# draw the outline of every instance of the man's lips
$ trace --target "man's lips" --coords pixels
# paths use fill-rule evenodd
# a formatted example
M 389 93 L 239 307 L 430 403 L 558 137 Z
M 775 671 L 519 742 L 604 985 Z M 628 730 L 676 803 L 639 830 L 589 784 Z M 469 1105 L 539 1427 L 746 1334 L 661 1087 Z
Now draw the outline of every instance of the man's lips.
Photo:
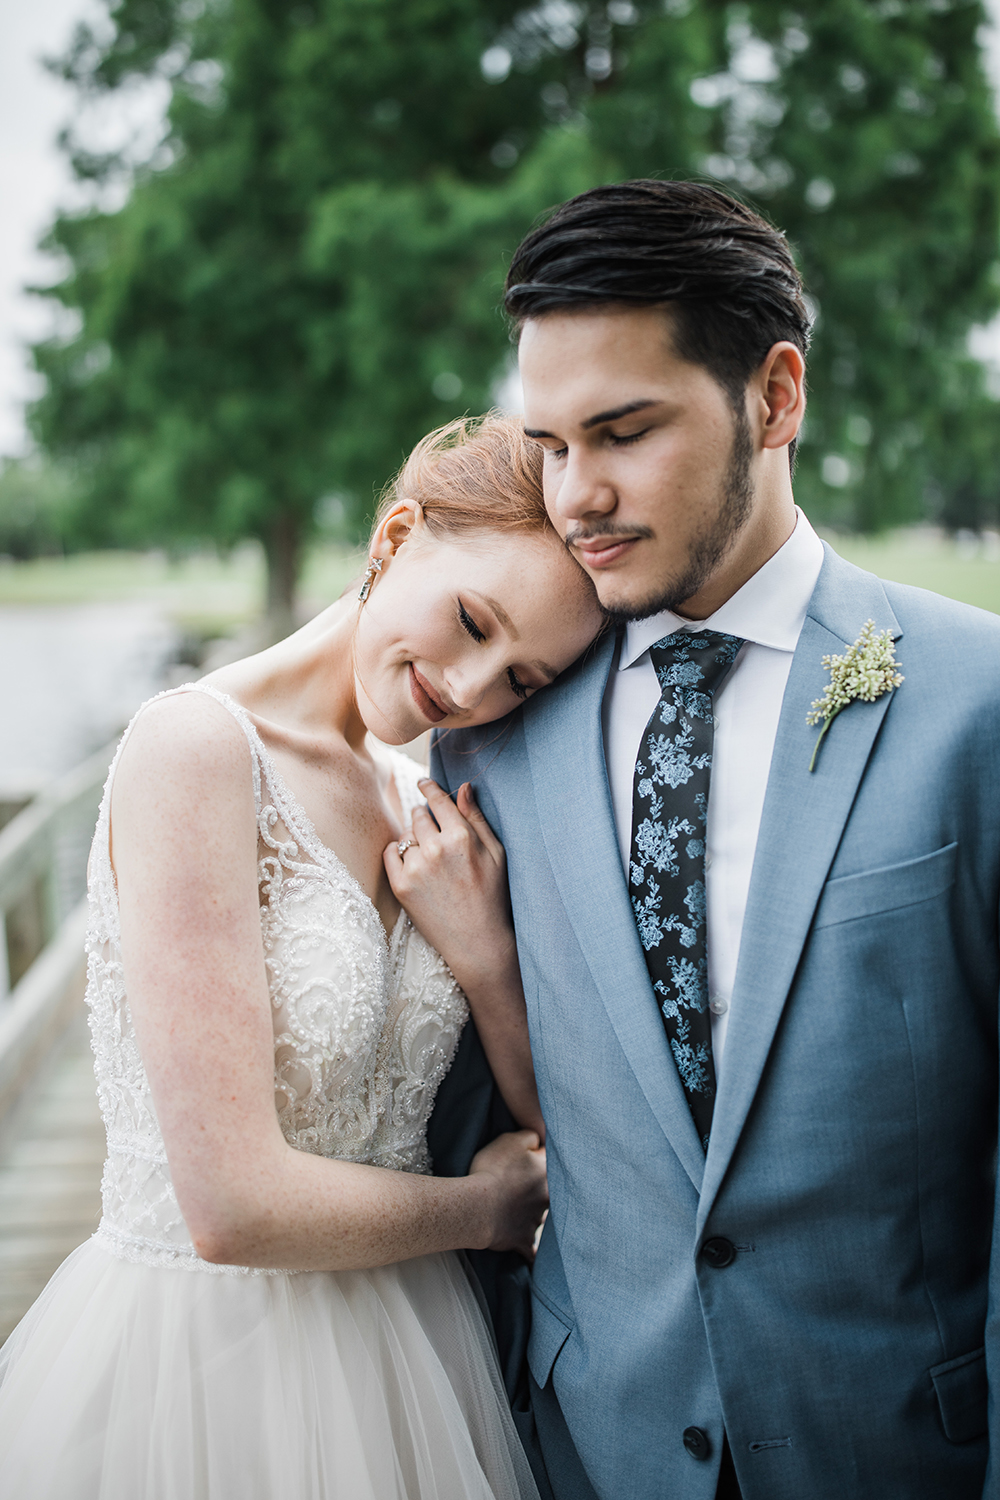
M 439 723 L 448 716 L 449 710 L 434 694 L 429 684 L 411 663 L 409 669 L 411 694 L 420 712 L 433 723 Z
M 594 537 L 571 542 L 571 549 L 581 555 L 583 561 L 587 567 L 598 569 L 608 566 L 626 553 L 640 539 L 635 537 Z

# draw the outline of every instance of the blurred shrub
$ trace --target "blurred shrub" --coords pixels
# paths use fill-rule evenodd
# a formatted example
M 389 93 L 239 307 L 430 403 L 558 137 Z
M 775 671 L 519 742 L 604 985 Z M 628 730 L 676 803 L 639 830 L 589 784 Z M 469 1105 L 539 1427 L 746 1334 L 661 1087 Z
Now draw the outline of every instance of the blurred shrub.
M 73 494 L 73 486 L 66 472 L 37 458 L 15 459 L 0 459 L 0 555 L 22 560 L 65 552 L 71 533 L 69 515 Z

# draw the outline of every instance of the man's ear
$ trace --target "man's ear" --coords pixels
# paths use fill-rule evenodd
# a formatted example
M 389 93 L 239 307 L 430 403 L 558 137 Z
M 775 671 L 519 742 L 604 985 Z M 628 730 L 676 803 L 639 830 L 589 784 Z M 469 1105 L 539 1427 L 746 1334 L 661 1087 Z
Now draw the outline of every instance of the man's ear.
M 805 362 L 799 349 L 790 341 L 781 341 L 771 348 L 752 380 L 748 392 L 751 416 L 756 415 L 762 448 L 773 449 L 785 447 L 797 436 L 805 414 Z
M 373 534 L 369 549 L 370 555 L 387 561 L 393 557 L 402 545 L 425 526 L 423 511 L 419 503 L 409 499 L 399 499 L 383 517 Z

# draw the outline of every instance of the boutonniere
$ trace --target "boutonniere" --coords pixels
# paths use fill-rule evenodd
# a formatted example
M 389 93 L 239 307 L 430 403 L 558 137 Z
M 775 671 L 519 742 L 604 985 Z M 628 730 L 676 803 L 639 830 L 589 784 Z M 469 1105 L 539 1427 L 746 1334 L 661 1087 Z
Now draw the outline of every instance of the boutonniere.
M 810 773 L 814 770 L 821 743 L 835 717 L 854 700 L 873 702 L 880 696 L 897 688 L 904 680 L 894 656 L 894 644 L 890 630 L 875 633 L 874 620 L 868 619 L 855 643 L 842 655 L 825 655 L 821 664 L 830 671 L 830 681 L 823 696 L 814 701 L 805 722 L 810 726 L 822 723 L 809 766 Z

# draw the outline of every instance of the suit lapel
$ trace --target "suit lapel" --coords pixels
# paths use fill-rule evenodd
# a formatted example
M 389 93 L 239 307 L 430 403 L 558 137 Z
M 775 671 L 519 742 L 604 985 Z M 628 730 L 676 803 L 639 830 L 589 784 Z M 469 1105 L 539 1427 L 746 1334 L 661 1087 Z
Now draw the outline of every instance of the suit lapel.
M 697 1189 L 701 1186 L 704 1158 L 691 1115 L 669 1048 L 639 941 L 621 863 L 604 757 L 601 705 L 615 650 L 614 638 L 609 636 L 579 672 L 533 700 L 524 728 L 543 839 L 565 909 L 619 1041 L 653 1113 Z
M 867 618 L 897 638 L 901 633 L 879 580 L 843 562 L 829 547 L 795 653 L 783 701 L 767 787 L 743 927 L 730 1024 L 705 1170 L 698 1225 L 700 1234 L 727 1169 L 759 1085 L 822 890 L 884 716 L 890 708 L 892 694 L 870 703 L 853 702 L 839 714 L 826 737 L 814 773 L 807 770 L 818 731 L 804 722 L 812 702 L 823 694 L 829 678 L 821 658 L 854 642 Z

